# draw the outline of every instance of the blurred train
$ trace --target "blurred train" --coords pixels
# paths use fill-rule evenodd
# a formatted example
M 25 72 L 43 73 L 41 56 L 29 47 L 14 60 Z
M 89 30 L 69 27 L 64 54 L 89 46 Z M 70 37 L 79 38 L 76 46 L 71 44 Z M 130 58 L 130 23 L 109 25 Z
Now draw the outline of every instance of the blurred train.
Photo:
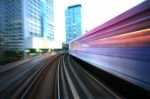
M 78 38 L 70 42 L 69 47 L 69 53 L 74 56 L 91 64 L 101 69 L 125 80 L 136 85 L 149 91 L 150 91 L 150 1 L 148 0 L 144 2 L 125 12 L 120 15 L 101 25 L 97 27 Z

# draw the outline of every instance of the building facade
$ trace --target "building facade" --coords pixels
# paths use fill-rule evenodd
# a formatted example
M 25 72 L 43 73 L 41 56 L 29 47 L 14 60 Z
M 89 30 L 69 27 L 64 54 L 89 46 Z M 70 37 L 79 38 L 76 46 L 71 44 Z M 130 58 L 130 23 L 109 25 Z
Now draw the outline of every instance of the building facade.
M 65 14 L 65 20 L 66 24 L 65 22 L 66 28 L 66 42 L 68 42 L 74 39 L 82 34 L 82 29 L 81 14 L 81 10 L 82 6 L 79 4 L 71 6 L 70 6 L 66 9 Z
M 4 37 L 8 39 L 3 46 L 6 49 L 4 50 L 19 51 L 23 51 L 27 49 L 31 49 L 42 48 L 40 49 L 50 48 L 50 46 L 48 46 L 48 43 L 54 40 L 54 13 L 53 0 L 0 0 L 0 10 L 1 8 L 0 15 L 0 30 L 3 34 L 4 32 Z

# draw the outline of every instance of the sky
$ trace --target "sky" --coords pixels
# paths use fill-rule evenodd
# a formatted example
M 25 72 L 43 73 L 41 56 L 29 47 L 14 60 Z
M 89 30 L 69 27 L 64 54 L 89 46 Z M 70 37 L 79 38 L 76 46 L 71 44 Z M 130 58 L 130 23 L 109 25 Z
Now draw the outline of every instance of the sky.
M 82 29 L 83 35 L 87 29 L 88 31 L 102 24 L 124 12 L 146 0 L 54 0 L 54 16 L 55 34 L 55 39 L 56 41 L 62 43 L 60 42 L 65 42 L 66 37 L 65 32 L 65 10 L 68 6 L 76 4 L 81 4 L 82 6 Z

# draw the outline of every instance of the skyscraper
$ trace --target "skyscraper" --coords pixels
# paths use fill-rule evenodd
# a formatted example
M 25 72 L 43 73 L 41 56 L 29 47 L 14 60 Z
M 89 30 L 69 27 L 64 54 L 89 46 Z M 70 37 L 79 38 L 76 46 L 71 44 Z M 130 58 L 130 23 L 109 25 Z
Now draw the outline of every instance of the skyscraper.
M 10 51 L 23 51 L 27 49 L 33 49 L 40 48 L 42 49 L 50 47 L 47 45 L 49 44 L 45 44 L 46 42 L 53 41 L 54 39 L 54 13 L 53 0 L 0 0 L 0 30 L 4 35 L 4 37 L 10 39 L 6 41 L 5 40 L 4 49 Z
M 81 35 L 82 31 L 82 27 L 81 24 L 82 26 L 81 19 L 81 10 L 82 6 L 79 4 L 71 6 L 70 6 L 66 9 L 65 14 L 65 18 L 66 22 L 65 20 L 66 24 L 66 42 L 68 42 L 72 40 Z

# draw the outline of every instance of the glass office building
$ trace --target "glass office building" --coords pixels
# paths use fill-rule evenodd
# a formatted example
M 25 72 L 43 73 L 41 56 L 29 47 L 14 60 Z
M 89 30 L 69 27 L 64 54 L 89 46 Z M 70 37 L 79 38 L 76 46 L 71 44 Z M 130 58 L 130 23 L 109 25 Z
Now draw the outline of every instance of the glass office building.
M 21 1 L 22 0 L 0 0 L 0 5 L 1 9 L 0 14 L 1 18 L 0 16 L 0 30 L 3 34 L 4 38 L 5 38 L 9 39 L 5 41 L 3 47 L 7 48 L 8 49 L 13 48 L 11 49 L 15 49 L 14 50 L 23 48 L 23 29 L 22 24 L 23 26 L 22 17 Z
M 0 0 L 0 10 L 1 8 L 0 15 L 0 30 L 8 40 L 5 41 L 4 48 L 7 50 L 22 51 L 26 49 L 39 48 L 44 48 L 43 43 L 46 41 L 53 41 L 54 39 L 54 13 L 53 0 Z
M 82 26 L 81 19 L 81 10 L 82 6 L 79 4 L 71 6 L 70 6 L 66 9 L 65 14 L 65 18 L 66 22 L 65 20 L 66 24 L 66 42 L 68 42 L 74 39 L 82 34 L 82 28 L 81 24 Z

